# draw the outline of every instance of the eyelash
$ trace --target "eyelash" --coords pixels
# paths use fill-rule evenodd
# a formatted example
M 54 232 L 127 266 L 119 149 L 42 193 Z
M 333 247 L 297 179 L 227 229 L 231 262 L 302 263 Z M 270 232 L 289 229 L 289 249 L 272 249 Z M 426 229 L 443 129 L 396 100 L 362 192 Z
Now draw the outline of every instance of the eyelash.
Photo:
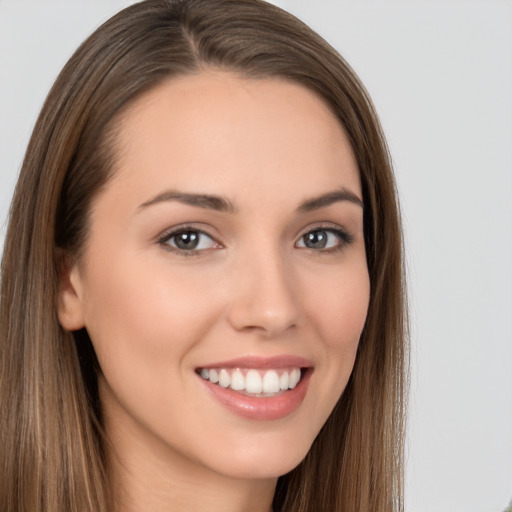
M 162 246 L 166 250 L 184 256 L 193 256 L 198 255 L 202 252 L 206 251 L 207 249 L 196 250 L 196 249 L 187 250 L 172 246 L 169 242 L 175 237 L 181 234 L 190 233 L 195 233 L 210 238 L 217 247 L 216 248 L 222 247 L 222 245 L 213 237 L 204 231 L 193 226 L 184 225 L 162 234 L 158 239 L 158 244 Z
M 194 233 L 200 236 L 205 236 L 211 239 L 212 243 L 216 245 L 215 249 L 222 248 L 222 245 L 213 237 L 204 231 L 193 226 L 184 225 L 162 234 L 157 241 L 164 249 L 177 254 L 185 256 L 195 256 L 209 249 L 193 249 L 187 250 L 172 246 L 169 241 L 181 234 L 190 233 Z M 339 239 L 339 243 L 335 247 L 317 249 L 305 246 L 299 248 L 304 249 L 321 254 L 328 254 L 341 251 L 348 245 L 354 241 L 354 237 L 347 231 L 341 227 L 323 226 L 319 226 L 312 229 L 309 229 L 301 234 L 295 245 L 304 239 L 308 234 L 319 233 L 323 232 L 333 234 Z
M 299 238 L 299 241 L 303 241 L 305 236 L 309 234 L 318 233 L 322 232 L 327 233 L 333 234 L 340 240 L 335 246 L 330 248 L 316 249 L 305 247 L 303 248 L 321 254 L 328 254 L 338 252 L 342 250 L 347 246 L 351 244 L 354 240 L 354 236 L 344 229 L 339 226 L 335 227 L 329 226 L 319 226 L 312 229 L 309 229 L 302 234 Z

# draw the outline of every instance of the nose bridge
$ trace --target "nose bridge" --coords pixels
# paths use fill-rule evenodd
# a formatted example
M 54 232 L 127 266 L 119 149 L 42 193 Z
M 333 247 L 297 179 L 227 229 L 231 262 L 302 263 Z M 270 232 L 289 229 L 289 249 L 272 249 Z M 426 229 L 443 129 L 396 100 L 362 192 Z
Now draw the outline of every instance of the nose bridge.
M 277 244 L 261 247 L 260 243 L 259 248 L 250 250 L 240 256 L 233 300 L 230 312 L 230 319 L 233 326 L 238 330 L 253 330 L 262 332 L 267 336 L 274 336 L 295 325 L 298 319 L 297 297 L 294 293 L 294 282 L 292 269 Z

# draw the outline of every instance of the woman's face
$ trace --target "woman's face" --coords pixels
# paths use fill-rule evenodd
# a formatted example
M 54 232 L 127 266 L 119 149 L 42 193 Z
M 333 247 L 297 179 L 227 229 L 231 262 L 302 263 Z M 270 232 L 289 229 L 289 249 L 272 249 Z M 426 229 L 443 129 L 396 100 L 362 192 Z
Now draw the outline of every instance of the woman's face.
M 157 459 L 162 467 L 174 467 L 239 478 L 273 478 L 288 472 L 302 460 L 344 389 L 352 369 L 369 302 L 369 283 L 364 244 L 360 178 L 353 153 L 343 129 L 320 99 L 300 85 L 277 79 L 249 80 L 214 71 L 174 79 L 141 97 L 124 114 L 119 125 L 119 145 L 114 175 L 92 203 L 88 241 L 79 264 L 71 268 L 60 293 L 59 318 L 66 329 L 87 328 L 102 368 L 99 384 L 107 431 L 121 458 L 136 465 Z

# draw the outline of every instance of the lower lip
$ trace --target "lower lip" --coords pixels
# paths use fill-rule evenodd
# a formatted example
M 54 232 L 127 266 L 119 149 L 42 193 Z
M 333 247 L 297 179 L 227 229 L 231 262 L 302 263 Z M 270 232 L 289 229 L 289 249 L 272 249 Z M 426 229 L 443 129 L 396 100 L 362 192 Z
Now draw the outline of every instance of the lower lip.
M 244 395 L 228 388 L 224 388 L 199 377 L 211 394 L 231 411 L 239 416 L 253 420 L 267 421 L 280 419 L 289 415 L 298 409 L 305 397 L 312 371 L 311 367 L 305 373 L 295 388 L 291 389 L 273 397 L 256 397 Z

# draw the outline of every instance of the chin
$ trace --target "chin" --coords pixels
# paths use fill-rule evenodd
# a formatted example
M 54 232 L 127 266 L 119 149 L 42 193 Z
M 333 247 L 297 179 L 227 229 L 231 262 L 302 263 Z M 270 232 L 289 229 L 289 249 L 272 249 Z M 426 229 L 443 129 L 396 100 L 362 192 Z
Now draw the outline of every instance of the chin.
M 293 436 L 278 436 L 282 438 L 277 443 L 266 441 L 260 437 L 235 446 L 223 457 L 220 465 L 218 457 L 214 464 L 219 468 L 215 471 L 231 478 L 252 479 L 276 479 L 288 473 L 300 464 L 310 449 L 313 440 L 307 442 L 293 439 Z

